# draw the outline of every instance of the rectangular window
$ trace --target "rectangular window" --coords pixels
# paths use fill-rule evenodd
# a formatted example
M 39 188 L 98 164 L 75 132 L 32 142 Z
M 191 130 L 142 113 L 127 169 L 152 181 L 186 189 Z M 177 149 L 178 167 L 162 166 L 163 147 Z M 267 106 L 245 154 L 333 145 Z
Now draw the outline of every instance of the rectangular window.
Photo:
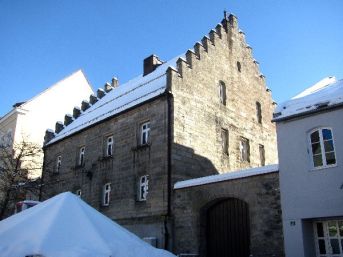
M 332 130 L 329 128 L 321 128 L 313 131 L 309 134 L 310 147 L 312 155 L 312 165 L 314 168 L 318 168 L 330 166 L 336 164 L 336 158 L 335 154 L 334 141 L 332 133 Z
M 242 137 L 240 141 L 240 153 L 241 161 L 245 161 L 250 162 L 250 151 L 249 140 L 245 138 Z
M 228 148 L 228 144 L 229 140 L 228 135 L 228 130 L 225 129 L 221 129 L 221 135 L 222 145 L 222 149 L 223 153 L 227 154 L 229 153 Z
M 85 148 L 84 146 L 80 148 L 79 153 L 79 160 L 78 164 L 79 166 L 83 166 L 85 161 L 84 159 L 85 153 Z
M 141 201 L 145 201 L 147 200 L 148 188 L 149 180 L 149 176 L 147 175 L 143 175 L 145 176 L 141 176 L 139 182 L 139 187 L 138 200 Z
M 150 122 L 146 122 L 141 125 L 141 139 L 140 141 L 141 145 L 144 145 L 149 143 L 150 139 L 149 140 L 150 134 Z
M 262 111 L 260 102 L 256 102 L 256 114 L 258 123 L 260 123 L 261 125 L 262 121 Z
M 102 204 L 104 206 L 108 206 L 110 202 L 110 197 L 111 187 L 110 183 L 106 183 L 103 187 L 103 191 Z
M 81 189 L 79 189 L 75 191 L 75 194 L 81 198 L 82 197 L 82 193 Z
M 108 156 L 108 157 L 113 155 L 113 136 L 109 136 L 108 138 L 107 136 L 106 143 L 106 156 Z
M 62 157 L 60 156 L 58 156 L 56 162 L 56 166 L 55 173 L 59 173 L 60 172 Z
M 259 145 L 259 149 L 260 161 L 261 166 L 265 166 L 265 150 L 264 145 Z
M 226 104 L 226 86 L 224 82 L 222 81 L 220 81 L 219 84 L 219 95 L 221 104 L 225 106 Z

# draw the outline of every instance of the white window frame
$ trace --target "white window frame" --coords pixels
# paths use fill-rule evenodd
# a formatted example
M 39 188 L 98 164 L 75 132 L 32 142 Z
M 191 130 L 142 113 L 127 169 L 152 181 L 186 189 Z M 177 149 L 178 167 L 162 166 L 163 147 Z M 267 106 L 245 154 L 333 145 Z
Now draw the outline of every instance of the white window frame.
M 106 156 L 108 157 L 113 156 L 113 144 L 114 146 L 113 136 L 108 136 L 106 140 Z
M 103 187 L 102 198 L 102 205 L 105 206 L 109 206 L 110 200 L 111 184 L 112 183 L 106 183 L 106 185 L 105 183 Z
M 337 166 L 337 162 L 335 142 L 332 128 L 328 127 L 319 127 L 312 130 L 308 133 L 308 137 L 309 151 L 311 162 L 311 168 L 314 170 L 326 168 L 333 167 Z M 314 159 L 314 155 L 319 155 L 313 153 L 313 150 L 312 145 L 315 143 L 319 143 L 321 152 L 320 152 L 322 163 L 323 164 L 319 166 L 315 166 Z M 332 143 L 333 147 L 333 151 L 325 151 L 325 142 L 330 140 L 324 140 L 323 137 L 323 130 L 326 130 L 330 130 Z M 334 154 L 335 162 L 334 164 L 327 164 L 326 153 L 332 153 Z M 314 132 L 318 131 L 319 137 L 319 141 L 317 142 L 312 142 L 311 137 L 311 136 Z
M 82 198 L 82 190 L 81 189 L 77 189 L 75 192 L 75 194 L 81 198 Z
M 55 173 L 59 173 L 61 168 L 62 161 L 62 157 L 60 154 L 58 157 L 57 155 L 56 162 L 56 168 Z
M 145 145 L 149 143 L 150 141 L 150 121 L 148 121 L 143 123 L 142 123 L 140 127 L 141 128 L 140 131 L 141 132 L 140 135 L 140 143 L 141 145 Z
M 80 166 L 84 165 L 85 161 L 85 146 L 83 146 L 79 148 L 79 158 L 78 165 Z
M 139 201 L 146 201 L 149 189 L 149 175 L 144 175 L 139 178 L 138 198 Z
M 240 151 L 240 157 L 242 162 L 250 162 L 250 144 L 249 139 L 242 137 L 241 136 L 240 143 L 240 147 L 239 145 Z

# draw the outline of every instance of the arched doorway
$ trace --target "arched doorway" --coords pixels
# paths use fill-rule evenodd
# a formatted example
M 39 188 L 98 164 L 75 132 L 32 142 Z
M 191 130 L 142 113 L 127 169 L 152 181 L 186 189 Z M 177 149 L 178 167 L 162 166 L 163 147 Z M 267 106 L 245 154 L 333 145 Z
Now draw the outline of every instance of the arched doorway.
M 249 257 L 250 253 L 250 234 L 249 215 L 248 204 L 241 200 L 234 198 L 229 198 L 220 201 L 211 206 L 207 211 L 206 216 L 206 239 L 207 257 Z

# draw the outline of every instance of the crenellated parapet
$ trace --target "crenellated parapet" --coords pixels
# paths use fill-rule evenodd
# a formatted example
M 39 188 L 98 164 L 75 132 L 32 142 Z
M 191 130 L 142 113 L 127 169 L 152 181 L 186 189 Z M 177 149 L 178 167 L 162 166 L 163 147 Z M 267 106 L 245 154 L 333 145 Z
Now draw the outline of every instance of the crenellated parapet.
M 64 122 L 60 121 L 57 121 L 55 125 L 55 130 L 49 129 L 46 130 L 44 140 L 44 144 L 46 144 L 50 141 L 59 133 L 65 128 L 76 120 L 86 111 L 92 106 L 94 105 L 102 98 L 111 91 L 115 89 L 115 88 L 119 86 L 119 82 L 117 78 L 113 77 L 111 81 L 111 83 L 106 82 L 103 88 L 98 88 L 96 94 L 92 94 L 89 96 L 89 100 L 83 100 L 81 103 L 80 107 L 76 106 L 74 108 L 72 111 L 72 114 L 65 114 L 64 118 Z

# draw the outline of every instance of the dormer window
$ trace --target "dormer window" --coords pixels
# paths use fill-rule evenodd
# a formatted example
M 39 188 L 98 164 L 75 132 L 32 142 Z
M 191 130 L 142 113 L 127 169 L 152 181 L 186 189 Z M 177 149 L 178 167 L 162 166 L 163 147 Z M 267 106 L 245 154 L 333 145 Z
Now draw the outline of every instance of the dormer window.
M 310 132 L 309 136 L 311 152 L 312 166 L 314 168 L 323 168 L 331 166 L 336 164 L 336 160 L 334 144 L 333 136 L 331 128 L 320 128 L 314 130 Z

